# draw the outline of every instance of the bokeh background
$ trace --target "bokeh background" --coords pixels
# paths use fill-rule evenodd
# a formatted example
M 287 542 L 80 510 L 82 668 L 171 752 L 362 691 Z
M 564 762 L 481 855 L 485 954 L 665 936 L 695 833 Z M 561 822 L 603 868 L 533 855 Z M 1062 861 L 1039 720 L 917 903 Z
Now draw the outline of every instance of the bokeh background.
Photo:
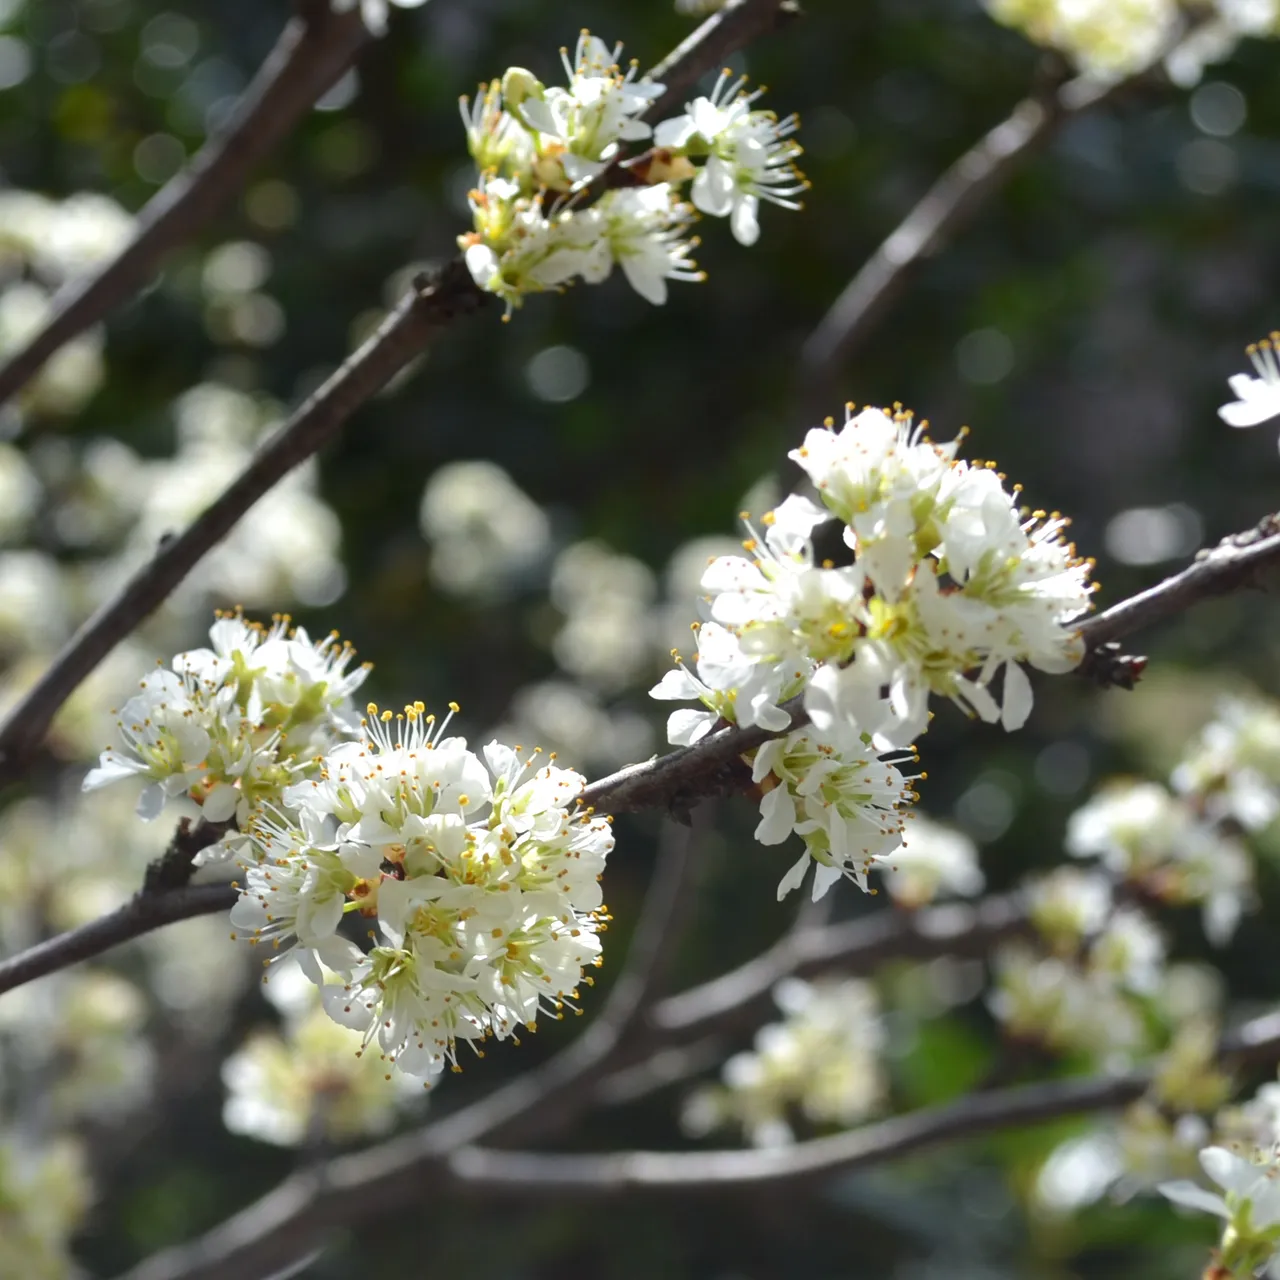
M 1059 67 L 968 0 L 807 0 L 806 13 L 735 58 L 781 112 L 799 110 L 811 189 L 802 215 L 766 208 L 760 242 L 748 252 L 708 221 L 698 257 L 710 278 L 653 309 L 619 279 L 533 300 L 502 326 L 494 309 L 451 333 L 387 393 L 362 408 L 312 472 L 274 496 L 61 717 L 50 754 L 0 817 L 6 951 L 124 897 L 168 834 L 130 821 L 129 807 L 84 811 L 74 791 L 137 670 L 199 639 L 214 605 L 289 612 L 315 632 L 337 627 L 376 665 L 369 690 L 383 704 L 461 702 L 463 732 L 543 742 L 593 776 L 661 748 L 663 712 L 644 697 L 691 620 L 697 574 L 708 553 L 733 546 L 738 511 L 763 512 L 800 480 L 787 459 L 813 411 L 797 351 L 839 290 L 943 168 Z M 1191 91 L 1148 85 L 1070 123 L 924 268 L 833 378 L 837 399 L 911 405 L 944 438 L 969 424 L 971 455 L 995 458 L 1035 505 L 1070 513 L 1080 550 L 1096 557 L 1104 605 L 1156 580 L 1205 544 L 1280 506 L 1276 430 L 1231 431 L 1215 415 L 1245 345 L 1280 322 L 1280 44 L 1252 40 Z M 396 295 L 409 270 L 451 256 L 472 180 L 456 99 L 512 63 L 557 78 L 559 48 L 585 26 L 651 64 L 692 26 L 668 4 L 561 0 L 434 0 L 404 12 L 221 217 L 6 422 L 0 470 L 0 633 L 10 691 L 29 681 L 73 623 L 161 536 L 208 500 L 278 413 L 314 388 Z M 421 1212 L 336 1238 L 305 1276 L 406 1275 L 670 1277 L 1133 1278 L 1199 1274 L 1207 1232 L 1149 1199 L 1070 1213 L 1035 1200 L 1036 1170 L 1076 1123 L 970 1143 L 800 1191 L 585 1208 L 426 1201 Z M 225 1130 L 219 1064 L 250 1028 L 275 1017 L 218 920 L 183 924 L 98 966 L 98 990 L 56 978 L 0 1001 L 0 1128 L 35 1152 L 54 1132 L 82 1138 L 97 1185 L 74 1239 L 82 1266 L 104 1276 L 214 1224 L 295 1168 L 298 1154 Z M 0 294 L 0 342 L 14 342 L 49 290 L 118 235 L 108 206 L 60 203 L 89 191 L 134 213 L 195 151 L 253 74 L 289 15 L 285 0 L 0 0 L 0 175 L 6 291 Z M 1059 860 L 1065 818 L 1107 774 L 1165 770 L 1224 688 L 1280 692 L 1275 607 L 1244 595 L 1205 605 L 1142 640 L 1153 667 L 1138 693 L 1102 692 L 1075 678 L 1038 679 L 1032 723 L 1014 738 L 943 708 L 926 743 L 923 807 L 976 839 L 991 889 Z M 791 856 L 752 841 L 753 805 L 722 801 L 699 855 L 699 899 L 672 966 L 677 986 L 714 975 L 767 946 L 791 921 L 772 891 Z M 1000 1052 L 980 986 L 946 1012 L 918 993 L 925 978 L 897 969 L 880 976 L 891 1030 L 891 1103 L 903 1109 L 956 1096 L 990 1075 Z M 561 1148 L 684 1147 L 679 1088 L 593 1115 L 554 1143 Z M 657 819 L 621 820 L 606 890 L 614 916 L 605 981 L 633 924 L 653 858 Z M 1276 997 L 1280 952 L 1267 908 L 1249 917 L 1219 962 L 1244 1009 Z M 567 1024 L 491 1054 L 433 1092 L 427 1113 L 452 1108 L 544 1058 L 576 1031 Z M 1189 912 L 1168 917 L 1180 955 L 1209 955 Z M 890 908 L 843 885 L 834 893 L 837 916 Z M 51 1090 L 51 1062 L 76 1086 Z M 1278 901 L 1265 861 L 1262 899 Z

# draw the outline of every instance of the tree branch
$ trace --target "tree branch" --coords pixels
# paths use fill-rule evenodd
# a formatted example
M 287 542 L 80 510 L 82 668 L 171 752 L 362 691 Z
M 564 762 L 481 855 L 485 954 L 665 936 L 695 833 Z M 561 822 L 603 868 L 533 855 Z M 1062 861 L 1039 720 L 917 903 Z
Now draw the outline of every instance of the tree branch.
M 46 324 L 0 366 L 0 403 L 12 398 L 59 348 L 132 296 L 154 273 L 161 259 L 174 247 L 194 237 L 242 186 L 253 166 L 290 133 L 312 106 L 349 68 L 368 36 L 358 10 L 335 15 L 326 4 L 311 7 L 306 17 L 291 21 L 225 124 L 213 134 L 185 169 L 169 181 L 140 212 L 130 241 L 117 256 L 94 273 L 71 282 L 54 298 L 52 312 Z
M 486 1195 L 519 1194 L 522 1198 L 609 1197 L 624 1193 L 707 1193 L 755 1185 L 793 1183 L 880 1163 L 949 1141 L 1015 1127 L 1120 1108 L 1144 1095 L 1154 1074 L 1149 1068 L 1117 1075 L 1063 1079 L 973 1094 L 956 1102 L 895 1117 L 854 1130 L 776 1150 L 735 1150 L 669 1153 L 639 1151 L 592 1155 L 499 1152 L 471 1147 L 456 1152 L 447 1160 L 447 1175 L 455 1184 Z M 1280 1055 L 1280 1014 L 1272 1013 L 1244 1025 L 1223 1038 L 1218 1060 L 1224 1065 L 1275 1061 Z
M 727 58 L 773 28 L 789 16 L 798 16 L 799 8 L 794 0 L 729 0 L 724 6 L 712 14 L 668 55 L 647 73 L 647 77 L 666 86 L 664 93 L 648 109 L 643 118 L 652 122 L 683 106 L 686 94 L 703 75 L 720 68 Z
M 197 916 L 230 909 L 237 895 L 229 884 L 207 884 L 138 893 L 125 905 L 90 923 L 52 938 L 0 963 L 0 993 L 99 955 L 121 944 L 172 923 Z
M 153 557 L 81 627 L 37 683 L 9 713 L 0 729 L 0 782 L 11 781 L 20 771 L 24 760 L 42 739 L 50 722 L 68 696 L 118 642 L 155 609 L 252 506 L 286 474 L 332 439 L 349 416 L 428 346 L 455 318 L 473 312 L 491 298 L 477 289 L 463 263 L 454 260 L 429 277 L 422 277 L 363 345 L 277 429 L 228 488 L 180 535 L 163 541 Z
M 809 389 L 806 399 L 825 402 L 836 371 L 870 332 L 907 283 L 913 269 L 935 253 L 1012 177 L 1022 163 L 1071 119 L 1111 99 L 1131 84 L 1130 80 L 1106 86 L 1076 78 L 1046 97 L 1030 96 L 1018 104 L 1009 115 L 947 169 L 854 276 L 807 339 L 801 350 L 801 372 Z
M 990 897 L 975 903 L 949 903 L 911 912 L 898 909 L 879 910 L 861 918 L 808 931 L 788 933 L 774 947 L 724 975 L 661 1001 L 651 1009 L 648 1021 L 660 1043 L 758 1022 L 769 1004 L 774 987 L 785 977 L 810 975 L 831 970 L 851 975 L 865 975 L 889 960 L 985 955 L 994 944 L 1025 932 L 1031 927 L 1026 904 L 1019 894 Z
M 1247 588 L 1265 589 L 1268 577 L 1280 564 L 1280 515 L 1268 515 L 1253 529 L 1225 537 L 1216 547 L 1202 549 L 1186 569 L 1082 622 L 1079 628 L 1090 651 L 1078 669 L 1081 673 L 1108 682 L 1110 665 L 1115 661 L 1114 647 L 1116 640 L 1177 615 L 1201 601 Z
M 908 916 L 882 915 L 787 938 L 739 970 L 657 1005 L 652 1015 L 654 1029 L 670 1035 L 697 1021 L 721 1017 L 749 1021 L 780 977 L 893 954 L 907 956 L 966 953 L 969 944 L 981 951 L 998 937 L 1023 927 L 1015 899 L 989 899 L 976 907 L 946 906 Z M 1280 515 L 1266 517 L 1255 529 L 1224 539 L 1217 547 L 1202 551 L 1187 569 L 1083 622 L 1078 626 L 1088 650 L 1079 672 L 1112 684 L 1145 661 L 1111 651 L 1118 639 L 1180 613 L 1201 600 L 1248 587 L 1260 587 L 1267 572 L 1280 567 Z M 757 728 L 725 727 L 699 743 L 626 768 L 586 786 L 582 800 L 602 812 L 619 813 L 655 808 L 680 815 L 700 798 L 739 789 L 738 757 L 776 735 Z M 29 952 L 0 964 L 0 992 L 114 946 L 106 921 L 116 920 L 117 914 L 39 946 L 38 968 L 26 970 Z M 174 920 L 227 908 L 231 899 L 208 897 L 171 917 L 144 914 L 125 923 L 119 942 Z M 806 722 L 798 698 L 788 705 L 794 727 Z M 87 951 L 79 951 L 81 934 L 100 939 Z

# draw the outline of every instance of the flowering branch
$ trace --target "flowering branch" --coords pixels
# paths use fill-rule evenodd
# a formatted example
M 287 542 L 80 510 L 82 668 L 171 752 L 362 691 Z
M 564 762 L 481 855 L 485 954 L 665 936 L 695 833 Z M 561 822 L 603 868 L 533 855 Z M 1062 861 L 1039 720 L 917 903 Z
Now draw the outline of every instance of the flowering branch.
M 1071 119 L 1118 96 L 1132 81 L 1107 83 L 1081 78 L 1066 83 L 1047 96 L 1030 96 L 1019 103 L 1010 114 L 948 168 L 853 277 L 809 336 L 801 349 L 801 364 L 809 384 L 822 402 L 828 401 L 827 387 L 834 373 L 868 334 L 908 281 L 911 271 L 936 252 L 1011 178 L 1021 164 Z
M 452 320 L 475 310 L 487 300 L 462 262 L 456 259 L 416 283 L 373 335 L 269 439 L 248 467 L 188 529 L 159 548 L 155 556 L 81 628 L 38 682 L 0 725 L 0 782 L 13 779 L 67 697 L 107 653 L 167 596 L 198 562 L 271 487 L 334 436 L 345 420 L 415 358 Z M 701 27 L 660 65 L 668 93 L 682 95 L 706 69 L 764 30 L 784 7 L 784 0 L 738 0 Z M 336 21 L 356 23 L 353 14 Z
M 1280 516 L 1269 516 L 1253 529 L 1224 539 L 1217 547 L 1202 551 L 1187 569 L 1081 623 L 1079 629 L 1088 649 L 1079 670 L 1088 677 L 1115 684 L 1120 674 L 1140 669 L 1141 660 L 1117 654 L 1113 647 L 1120 638 L 1182 612 L 1202 599 L 1261 584 L 1267 570 L 1280 563 Z M 787 940 L 734 973 L 656 1005 L 650 1021 L 665 1034 L 691 1024 L 693 1011 L 706 1001 L 727 1013 L 753 1001 L 760 1001 L 778 978 L 788 973 L 806 974 L 862 953 L 883 957 L 887 949 L 931 946 L 930 940 L 947 936 L 947 925 L 961 908 L 940 908 L 937 915 L 923 913 L 904 925 L 896 916 L 839 926 Z M 586 786 L 581 801 L 600 812 L 621 813 L 657 808 L 679 816 L 703 797 L 741 791 L 744 781 L 739 756 L 784 731 L 728 726 L 692 745 L 628 767 Z M 225 909 L 231 900 L 224 889 L 221 894 L 149 898 L 144 906 L 134 904 L 79 930 L 74 930 L 0 964 L 0 992 L 69 965 L 171 921 Z M 1011 932 L 1019 927 L 1007 902 L 998 899 L 982 905 L 972 926 L 958 926 L 957 937 L 970 927 L 973 944 L 981 948 L 1007 926 Z M 785 705 L 794 728 L 804 723 L 804 712 L 799 699 Z M 879 935 L 881 930 L 894 933 L 897 943 Z
M 0 366 L 0 403 L 8 400 L 27 383 L 62 346 L 124 302 L 151 277 L 165 253 L 196 235 L 241 187 L 254 166 L 292 131 L 313 105 L 349 68 L 368 36 L 359 12 L 333 13 L 327 4 L 309 4 L 287 27 L 225 124 L 210 137 L 188 166 L 168 182 L 140 212 L 134 234 L 119 254 L 97 271 L 73 283 L 57 298 L 47 323 Z

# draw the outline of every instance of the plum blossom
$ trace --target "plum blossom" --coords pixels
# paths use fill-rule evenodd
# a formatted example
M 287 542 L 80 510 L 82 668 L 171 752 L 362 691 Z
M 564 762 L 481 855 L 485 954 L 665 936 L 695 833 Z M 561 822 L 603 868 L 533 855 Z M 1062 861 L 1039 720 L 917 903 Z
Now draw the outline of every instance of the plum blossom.
M 1245 373 L 1233 375 L 1227 380 L 1236 400 L 1221 407 L 1218 414 L 1229 425 L 1237 428 L 1254 426 L 1280 415 L 1280 363 L 1277 359 L 1277 346 L 1280 342 L 1280 333 L 1274 333 L 1247 347 L 1246 351 L 1254 368 L 1256 376 Z

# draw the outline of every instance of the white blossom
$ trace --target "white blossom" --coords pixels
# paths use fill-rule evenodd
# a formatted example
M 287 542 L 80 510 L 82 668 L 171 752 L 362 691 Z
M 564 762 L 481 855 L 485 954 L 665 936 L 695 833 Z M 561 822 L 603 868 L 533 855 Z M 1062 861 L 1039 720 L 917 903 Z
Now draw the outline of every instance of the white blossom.
M 926 904 L 941 896 L 972 897 L 982 892 L 986 882 L 979 864 L 977 846 L 967 835 L 953 828 L 933 821 L 914 811 L 903 829 L 902 844 L 883 865 L 886 887 L 895 901 L 912 907 Z
M 1221 1196 L 1188 1181 L 1164 1183 L 1157 1188 L 1167 1198 L 1179 1206 L 1209 1213 L 1226 1221 L 1221 1249 L 1221 1267 L 1230 1275 L 1254 1275 L 1273 1260 L 1280 1251 L 1280 1167 L 1274 1152 L 1255 1151 L 1248 1158 L 1218 1146 L 1210 1146 L 1200 1152 L 1200 1162 L 1206 1174 L 1224 1190 Z
M 295 945 L 304 970 L 318 983 L 328 1016 L 362 1032 L 365 1047 L 376 1040 L 384 1057 L 409 1075 L 429 1078 L 457 1060 L 456 1043 L 506 1037 L 535 1024 L 539 1011 L 557 1015 L 575 997 L 585 969 L 599 964 L 598 930 L 606 919 L 598 881 L 613 840 L 608 823 L 576 806 L 585 781 L 580 775 L 491 742 L 480 759 L 418 703 L 397 717 L 371 706 L 358 738 L 332 748 L 321 760 L 319 775 L 286 788 L 282 802 L 300 817 L 291 823 L 260 816 L 252 820 L 252 856 L 240 855 L 249 877 L 236 911 L 255 939 Z M 349 910 L 377 921 L 374 945 L 366 954 L 344 940 L 337 927 Z
M 803 149 L 791 139 L 799 124 L 795 115 L 780 121 L 770 112 L 751 109 L 763 91 L 745 92 L 745 78 L 734 82 L 728 70 L 722 73 L 710 95 L 690 102 L 684 115 L 661 123 L 653 134 L 656 147 L 706 153 L 708 157 L 693 182 L 690 195 L 695 205 L 710 216 L 728 217 L 734 237 L 743 245 L 753 245 L 759 237 L 758 208 L 761 199 L 792 210 L 803 207 L 794 198 L 809 186 L 793 163 Z
M 1280 334 L 1275 333 L 1246 348 L 1256 374 L 1234 374 L 1228 381 L 1236 400 L 1221 407 L 1218 412 L 1222 419 L 1233 427 L 1247 427 L 1254 426 L 1280 415 L 1280 364 L 1277 360 L 1276 348 L 1280 340 Z
M 817 901 L 843 875 L 867 890 L 867 872 L 902 846 L 903 808 L 916 797 L 910 786 L 916 775 L 904 775 L 897 766 L 902 760 L 877 759 L 871 750 L 854 757 L 806 727 L 762 745 L 753 762 L 752 779 L 765 787 L 755 837 L 766 845 L 780 844 L 794 832 L 803 837 L 805 852 L 778 884 L 778 900 L 801 885 L 811 862 L 814 866 L 813 897 Z
M 457 238 L 475 285 L 504 299 L 508 318 L 528 294 L 562 288 L 578 280 L 600 284 L 618 264 L 635 290 L 657 306 L 666 301 L 668 280 L 699 281 L 705 278 L 690 256 L 698 241 L 687 234 L 695 210 L 730 218 L 733 234 L 744 245 L 757 239 L 759 200 L 799 209 L 794 197 L 807 185 L 795 167 L 797 119 L 751 109 L 759 95 L 723 79 L 709 99 L 698 99 L 685 114 L 652 128 L 644 118 L 665 87 L 619 65 L 620 52 L 584 30 L 572 58 L 562 49 L 567 86 L 547 86 L 524 67 L 510 67 L 500 79 L 481 85 L 474 100 L 462 99 L 461 116 L 478 179 L 469 197 L 473 228 Z M 641 147 L 652 138 L 655 148 L 627 156 L 626 147 Z M 681 198 L 681 189 L 691 181 L 692 206 Z M 702 133 L 691 123 L 694 114 L 706 129 Z
M 139 802 L 139 813 L 148 820 L 157 816 L 169 798 L 186 795 L 197 803 L 210 823 L 246 818 L 256 805 L 277 803 L 286 785 L 313 766 L 313 758 L 355 722 L 349 696 L 367 675 L 367 666 L 347 671 L 355 651 L 334 635 L 313 643 L 303 629 L 289 630 L 289 618 L 278 618 L 269 629 L 246 621 L 241 614 L 221 616 L 210 629 L 210 647 L 176 654 L 170 671 L 160 667 L 140 681 L 139 691 L 122 706 L 117 723 L 124 749 L 108 747 L 83 782 L 87 791 L 135 776 L 147 781 Z

